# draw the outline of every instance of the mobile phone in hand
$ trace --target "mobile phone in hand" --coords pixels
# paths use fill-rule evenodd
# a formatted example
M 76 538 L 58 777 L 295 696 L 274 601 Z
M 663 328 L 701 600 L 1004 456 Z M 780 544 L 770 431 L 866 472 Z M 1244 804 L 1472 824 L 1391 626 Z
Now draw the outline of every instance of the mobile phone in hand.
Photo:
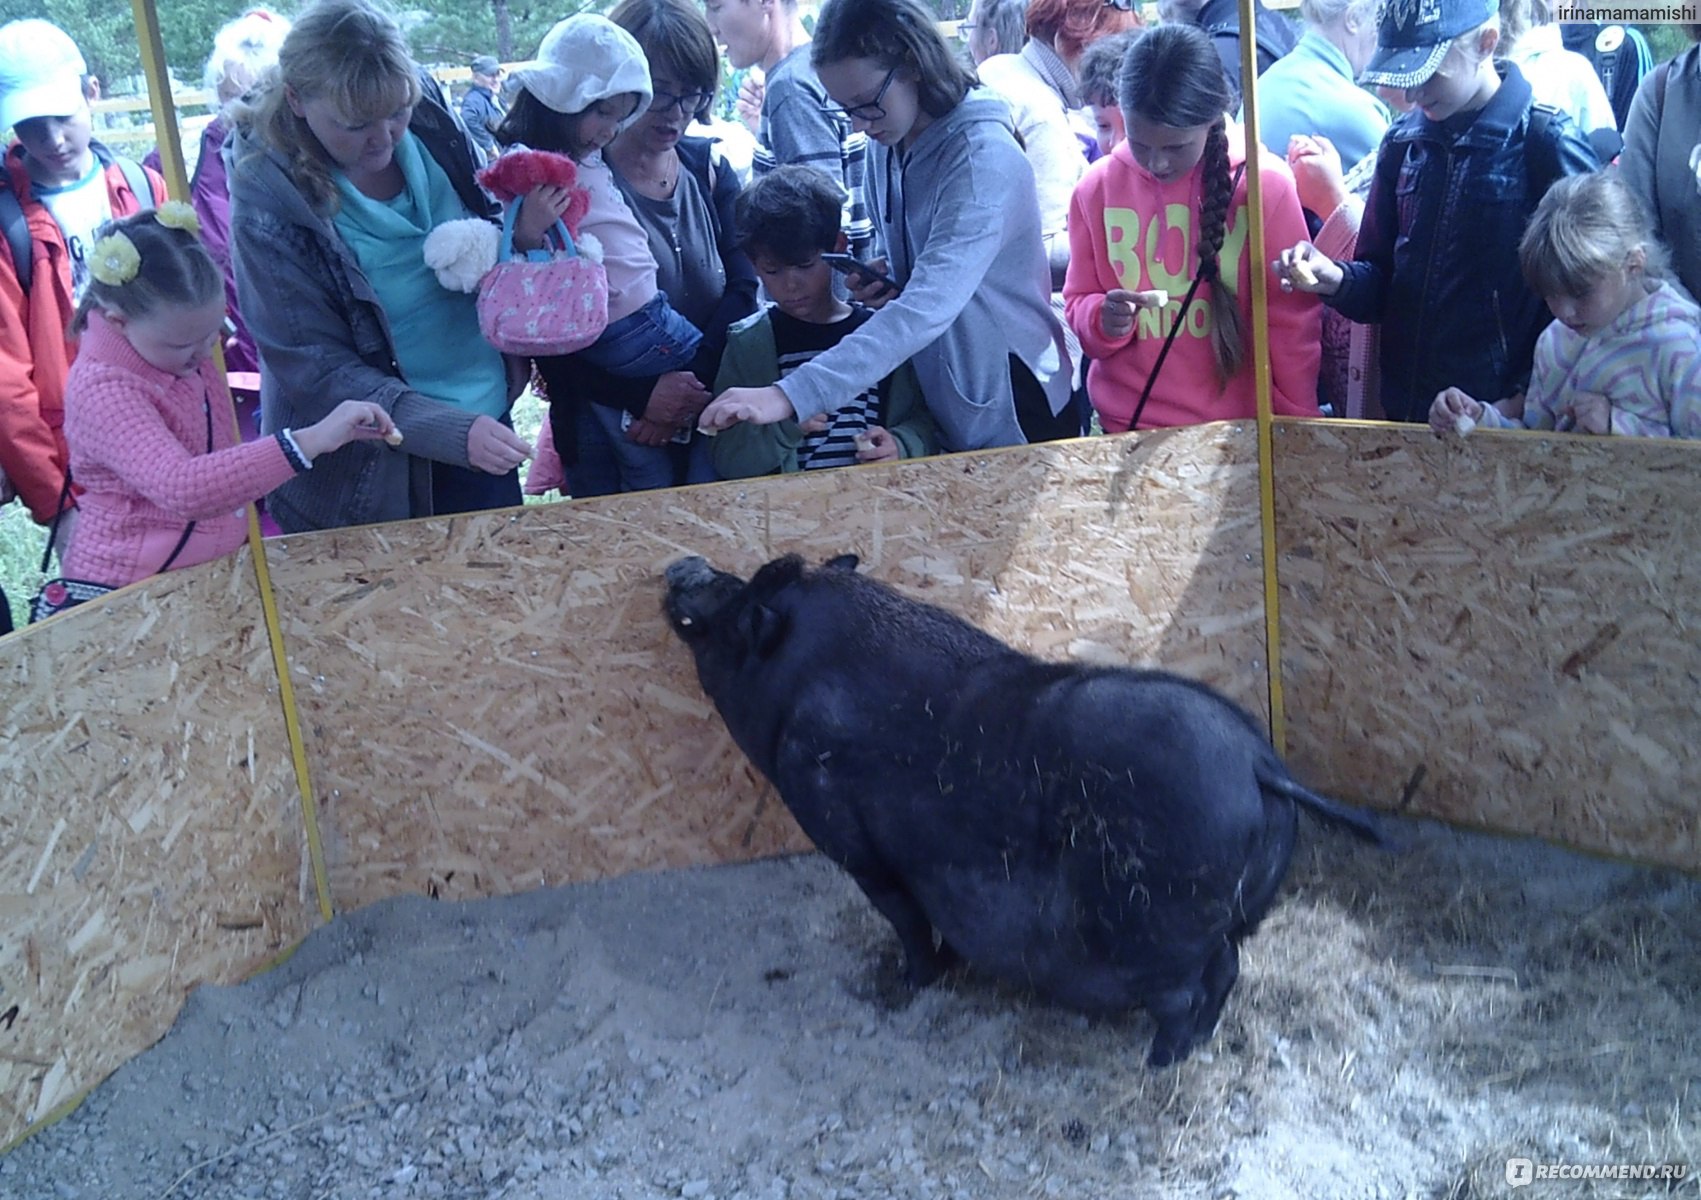
M 837 253 L 823 253 L 820 258 L 834 270 L 847 275 L 856 275 L 868 279 L 876 280 L 893 292 L 900 291 L 899 285 L 888 276 L 849 254 Z

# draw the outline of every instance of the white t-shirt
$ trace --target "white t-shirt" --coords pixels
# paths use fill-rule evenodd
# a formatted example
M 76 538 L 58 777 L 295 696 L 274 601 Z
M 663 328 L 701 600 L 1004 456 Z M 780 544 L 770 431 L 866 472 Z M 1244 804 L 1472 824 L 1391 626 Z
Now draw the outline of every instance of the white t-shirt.
M 88 281 L 87 256 L 99 227 L 113 216 L 101 162 L 92 153 L 89 172 L 75 182 L 55 187 L 32 181 L 32 193 L 50 212 L 65 235 L 72 270 L 73 302 L 80 303 Z

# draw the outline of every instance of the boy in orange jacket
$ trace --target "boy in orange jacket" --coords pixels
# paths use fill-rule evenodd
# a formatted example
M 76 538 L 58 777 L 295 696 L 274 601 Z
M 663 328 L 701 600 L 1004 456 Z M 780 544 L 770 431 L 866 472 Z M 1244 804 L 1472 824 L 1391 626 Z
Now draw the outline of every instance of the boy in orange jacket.
M 0 246 L 0 468 L 39 523 L 49 523 L 57 512 L 65 484 L 68 456 L 62 432 L 64 387 L 75 350 L 66 335 L 88 274 L 84 259 L 95 230 L 105 221 L 164 203 L 166 186 L 157 174 L 118 158 L 93 139 L 91 103 L 99 88 L 71 37 L 47 21 L 26 18 L 0 26 L 0 128 L 14 130 L 0 183 L 0 224 L 6 224 L 8 246 Z M 21 234 L 27 234 L 27 287 L 13 256 Z

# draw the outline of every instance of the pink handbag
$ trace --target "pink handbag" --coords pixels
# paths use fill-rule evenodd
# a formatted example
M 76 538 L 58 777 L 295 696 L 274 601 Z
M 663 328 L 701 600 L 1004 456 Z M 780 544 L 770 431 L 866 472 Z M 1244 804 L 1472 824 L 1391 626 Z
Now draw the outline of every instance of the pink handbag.
M 476 305 L 481 333 L 491 345 L 504 353 L 529 357 L 569 354 L 594 343 L 608 324 L 608 283 L 602 265 L 580 255 L 564 222 L 556 220 L 542 249 L 517 254 L 513 245 L 513 226 L 522 199 L 517 199 L 506 207 L 497 263 L 481 281 Z M 557 246 L 547 244 L 552 235 Z

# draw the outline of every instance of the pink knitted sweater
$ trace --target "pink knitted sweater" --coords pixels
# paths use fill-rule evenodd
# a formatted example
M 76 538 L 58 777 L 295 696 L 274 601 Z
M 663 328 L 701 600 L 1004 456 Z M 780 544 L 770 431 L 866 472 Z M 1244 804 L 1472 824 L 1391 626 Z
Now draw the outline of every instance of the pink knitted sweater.
M 97 312 L 92 312 L 67 384 L 64 424 L 73 477 L 81 489 L 75 535 L 62 563 L 65 576 L 119 587 L 157 573 L 191 520 L 198 522 L 172 569 L 208 561 L 234 551 L 247 537 L 245 506 L 295 474 L 275 436 L 238 446 L 231 402 L 217 367 L 210 360 L 186 379 L 160 370 L 143 361 L 126 338 Z M 211 405 L 213 451 L 208 453 L 207 403 Z

